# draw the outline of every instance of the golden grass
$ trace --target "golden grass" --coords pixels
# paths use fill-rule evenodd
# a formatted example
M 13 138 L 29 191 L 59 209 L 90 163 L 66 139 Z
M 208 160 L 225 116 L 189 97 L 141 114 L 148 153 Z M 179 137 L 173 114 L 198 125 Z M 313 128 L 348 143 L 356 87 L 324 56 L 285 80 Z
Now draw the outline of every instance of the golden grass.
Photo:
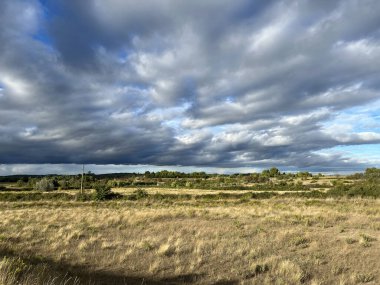
M 124 195 L 131 194 L 138 189 L 143 189 L 149 194 L 154 194 L 158 193 L 163 194 L 174 194 L 178 195 L 179 194 L 200 195 L 217 194 L 221 192 L 225 193 L 236 194 L 243 194 L 248 192 L 259 193 L 265 192 L 269 190 L 214 190 L 202 189 L 191 188 L 193 189 L 183 188 L 174 188 L 140 187 L 130 187 L 126 188 L 122 187 L 118 187 L 111 190 L 116 193 L 122 194 Z M 279 194 L 299 192 L 307 192 L 311 190 L 301 190 L 297 191 L 293 190 L 280 190 L 282 191 L 274 190 L 270 190 Z M 326 191 L 328 188 L 320 188 L 314 190 L 319 190 Z
M 0 250 L 16 253 L 23 258 L 36 258 L 55 265 L 65 265 L 66 270 L 81 277 L 81 281 L 91 279 L 95 284 L 101 280 L 108 284 L 139 284 L 160 284 L 171 283 L 224 284 L 380 284 L 380 201 L 371 199 L 310 200 L 304 199 L 285 199 L 277 198 L 242 203 L 221 201 L 205 202 L 200 201 L 174 202 L 115 201 L 103 203 L 49 202 L 0 203 Z

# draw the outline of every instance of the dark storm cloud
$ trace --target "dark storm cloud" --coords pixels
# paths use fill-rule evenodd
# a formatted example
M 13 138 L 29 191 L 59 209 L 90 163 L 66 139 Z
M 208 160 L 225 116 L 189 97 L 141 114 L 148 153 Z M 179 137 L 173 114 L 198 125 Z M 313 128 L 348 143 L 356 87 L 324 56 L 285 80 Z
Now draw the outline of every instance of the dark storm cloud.
M 350 160 L 338 154 L 325 154 L 323 150 L 336 147 L 380 143 L 380 135 L 377 128 L 347 127 L 347 122 L 338 119 L 353 109 L 379 103 L 380 49 L 380 2 L 373 0 L 351 1 L 222 1 L 218 0 L 202 1 L 122 1 L 118 0 L 54 1 L 2 0 L 0 4 L 0 163 L 69 163 L 183 165 L 223 167 L 264 167 L 276 165 L 284 168 L 323 169 L 348 169 L 376 163 Z M 361 119 L 379 123 L 378 117 L 369 116 Z

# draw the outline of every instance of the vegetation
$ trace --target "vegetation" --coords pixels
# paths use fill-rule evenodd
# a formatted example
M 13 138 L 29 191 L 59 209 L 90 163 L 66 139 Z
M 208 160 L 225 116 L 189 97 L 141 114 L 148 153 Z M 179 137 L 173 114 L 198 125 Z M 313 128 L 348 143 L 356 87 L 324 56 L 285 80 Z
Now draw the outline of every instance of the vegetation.
M 9 177 L 11 181 L 3 181 L 0 186 L 0 285 L 63 284 L 244 284 L 378 284 L 380 280 L 378 253 L 380 249 L 380 230 L 379 169 L 372 168 L 359 175 L 341 176 L 313 175 L 309 173 L 283 173 L 273 168 L 261 173 L 222 175 L 200 173 L 186 174 L 171 172 L 119 175 L 101 175 L 87 174 L 83 193 L 75 186 L 80 176 Z
M 380 169 L 374 168 L 368 168 L 365 172 L 361 179 L 357 180 L 352 184 L 345 184 L 341 181 L 335 183 L 335 187 L 330 191 L 331 195 L 336 196 L 359 197 L 371 197 L 376 198 L 380 197 Z
M 306 172 L 294 173 L 282 173 L 276 168 L 272 168 L 259 173 L 226 175 L 212 174 L 207 174 L 204 172 L 185 173 L 173 171 L 145 172 L 144 174 L 130 173 L 106 174 L 96 175 L 90 172 L 86 173 L 84 183 L 89 188 L 94 188 L 99 183 L 108 185 L 112 187 L 135 187 L 144 186 L 164 188 L 190 188 L 205 189 L 228 190 L 258 190 L 277 189 L 304 190 L 308 187 L 300 183 L 294 183 L 294 179 L 312 177 L 312 174 Z M 80 186 L 80 175 L 59 175 L 37 176 L 22 176 L 21 175 L 0 177 L 0 183 L 16 183 L 16 187 L 26 190 L 30 189 L 47 190 L 61 190 L 78 189 Z
M 54 185 L 53 181 L 49 180 L 49 179 L 45 177 L 35 183 L 34 188 L 37 190 L 43 191 L 47 191 L 54 190 Z M 20 181 L 18 181 L 18 186 L 20 183 Z
M 96 175 L 90 172 L 86 174 L 84 184 L 88 191 L 84 194 L 77 194 L 74 199 L 81 201 L 94 199 L 100 201 L 126 198 L 130 200 L 136 200 L 147 197 L 154 190 L 172 189 L 186 194 L 187 189 L 195 189 L 210 190 L 216 190 L 215 194 L 220 192 L 241 191 L 254 193 L 260 191 L 272 193 L 268 196 L 275 196 L 281 192 L 291 197 L 313 197 L 317 198 L 330 197 L 369 197 L 376 198 L 380 196 L 379 169 L 375 168 L 369 168 L 363 173 L 346 176 L 325 176 L 321 174 L 313 175 L 307 172 L 289 173 L 282 173 L 276 168 L 271 168 L 258 173 L 225 175 L 207 174 L 203 172 L 185 173 L 169 171 L 149 172 L 142 174 L 110 174 Z M 38 177 L 28 177 L 18 176 L 0 177 L 0 181 L 9 181 L 0 184 L 0 200 L 28 200 L 46 198 L 60 198 L 60 195 L 34 194 L 32 190 L 37 190 L 42 192 L 53 191 L 57 193 L 65 193 L 62 197 L 69 193 L 65 190 L 77 190 L 80 186 L 80 175 L 68 176 L 50 175 Z M 113 193 L 110 189 L 129 189 L 137 193 L 117 190 L 120 195 Z M 137 190 L 143 188 L 153 190 L 146 193 Z M 21 192 L 29 191 L 31 194 L 23 196 Z M 3 194 L 10 191 L 14 194 Z M 128 197 L 123 197 L 123 194 L 128 194 Z M 288 192 L 295 192 L 289 195 Z
M 137 200 L 145 198 L 149 196 L 148 192 L 146 190 L 142 189 L 139 188 L 130 195 L 128 196 L 129 200 Z
M 79 278 L 71 276 L 66 272 L 66 273 L 61 272 L 58 268 L 53 268 L 52 263 L 37 261 L 25 260 L 19 257 L 10 257 L 4 256 L 0 261 L 0 284 L 5 285 L 14 285 L 18 284 L 25 285 L 48 284 L 71 285 L 77 285 L 81 284 Z
M 223 200 L 192 199 L 175 202 L 163 200 L 148 201 L 148 197 L 133 201 L 121 200 L 105 202 L 44 201 L 34 202 L 1 202 L 0 239 L 0 280 L 7 280 L 6 284 L 75 284 L 109 284 L 318 284 L 378 284 L 380 273 L 378 262 L 378 253 L 380 249 L 380 205 L 377 199 L 303 199 L 285 198 L 281 196 L 274 199 L 252 200 L 231 199 Z M 27 279 L 39 281 L 27 283 Z M 71 278 L 67 283 L 62 282 Z
M 102 201 L 106 200 L 110 200 L 113 196 L 113 194 L 111 190 L 111 186 L 110 186 L 106 184 L 97 184 L 95 187 L 95 200 Z

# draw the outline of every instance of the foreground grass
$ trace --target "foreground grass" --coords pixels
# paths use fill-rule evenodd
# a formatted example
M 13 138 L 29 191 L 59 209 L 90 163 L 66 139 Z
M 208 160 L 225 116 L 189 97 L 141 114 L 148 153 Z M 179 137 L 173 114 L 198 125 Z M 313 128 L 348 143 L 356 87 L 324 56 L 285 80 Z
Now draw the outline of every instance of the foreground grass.
M 0 284 L 180 284 L 184 283 L 211 284 L 380 284 L 380 201 L 373 199 L 310 199 L 277 197 L 263 200 L 200 200 L 160 201 L 152 200 L 97 202 L 48 201 L 28 202 L 0 202 Z

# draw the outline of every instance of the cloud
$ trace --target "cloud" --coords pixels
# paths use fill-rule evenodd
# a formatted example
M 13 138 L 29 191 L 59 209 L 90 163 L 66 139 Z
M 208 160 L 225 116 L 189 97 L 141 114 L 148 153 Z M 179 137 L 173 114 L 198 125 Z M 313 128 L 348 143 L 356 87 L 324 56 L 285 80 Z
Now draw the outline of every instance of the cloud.
M 364 163 L 356 159 L 348 160 L 343 152 L 327 153 L 322 151 L 339 146 L 358 146 L 380 143 L 379 116 L 367 106 L 379 106 L 380 20 L 376 12 L 380 7 L 378 1 L 279 1 L 196 1 L 152 0 L 142 3 L 134 1 L 46 1 L 4 0 L 0 5 L 0 162 L 4 164 L 70 164 L 74 163 L 185 166 L 227 168 L 280 166 L 284 169 L 352 169 L 376 164 L 375 160 Z M 363 115 L 367 119 L 360 126 L 352 127 Z

